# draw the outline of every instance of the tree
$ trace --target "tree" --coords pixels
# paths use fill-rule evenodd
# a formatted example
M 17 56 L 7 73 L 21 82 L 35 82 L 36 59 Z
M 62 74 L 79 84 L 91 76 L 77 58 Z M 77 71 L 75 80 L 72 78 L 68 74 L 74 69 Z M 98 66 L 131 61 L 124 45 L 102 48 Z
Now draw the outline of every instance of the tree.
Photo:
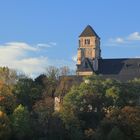
M 9 119 L 7 115 L 5 115 L 7 114 L 2 111 L 0 111 L 0 139 L 3 140 L 8 140 L 10 138 L 11 134 L 10 120 Z
M 25 107 L 20 104 L 14 111 L 12 115 L 12 125 L 13 135 L 14 139 L 20 140 L 24 140 L 25 139 L 30 138 L 31 133 L 30 120 L 30 115 L 26 107 Z
M 60 75 L 62 76 L 66 76 L 70 74 L 70 70 L 68 66 L 62 66 L 64 67 L 60 67 Z
M 136 139 L 136 140 L 140 139 L 140 116 L 139 118 L 140 114 L 140 107 L 136 106 L 136 107 L 125 106 L 125 107 L 121 109 L 120 117 L 121 123 L 120 125 L 124 125 L 122 126 L 123 128 L 125 133 L 128 137 L 132 137 L 132 139 Z
M 113 86 L 109 88 L 106 90 L 106 96 L 108 100 L 109 101 L 110 99 L 110 102 L 109 102 L 108 102 L 110 106 L 117 106 L 117 102 L 119 98 L 120 92 L 121 92 L 119 87 Z
M 18 78 L 17 75 L 16 71 L 8 68 L 9 67 L 0 67 L 0 80 L 4 82 L 4 83 L 8 85 L 12 85 L 16 83 Z
M 56 93 L 55 91 L 55 96 L 60 96 L 64 97 L 66 93 L 67 94 L 69 92 L 73 85 L 74 86 L 79 85 L 80 82 L 77 80 L 75 80 L 77 79 L 72 77 L 66 76 L 63 77 L 63 75 L 59 80 L 59 82 L 57 86 Z
M 0 104 L 1 108 L 3 108 L 7 114 L 8 114 L 12 113 L 16 105 L 16 98 L 13 94 L 12 91 L 12 87 L 9 85 L 7 85 L 0 81 Z
M 48 98 L 46 98 L 35 103 L 35 106 L 34 104 L 33 109 L 32 118 L 34 122 L 33 123 L 34 127 L 34 131 L 35 131 L 37 135 L 36 137 L 44 137 L 44 138 L 48 137 L 49 133 L 50 130 L 51 132 L 50 127 L 52 118 L 52 114 L 54 111 L 54 102 L 52 98 L 50 97 Z
M 107 140 L 125 140 L 125 138 L 123 132 L 117 127 L 113 127 L 113 128 L 109 134 Z
M 54 80 L 58 79 L 59 75 L 59 69 L 53 66 L 50 66 L 46 68 L 46 76 L 50 79 Z
M 44 74 L 39 75 L 36 79 L 35 77 L 35 83 L 41 85 L 43 89 L 44 88 L 45 88 L 46 85 L 48 80 L 47 81 L 47 76 Z
M 46 70 L 46 77 L 42 78 L 43 82 L 43 85 L 45 85 L 44 88 L 44 92 L 43 90 L 44 97 L 49 97 L 47 96 L 52 97 L 54 97 L 54 93 L 55 93 L 58 82 L 59 76 L 59 69 L 53 66 L 49 66 L 51 67 L 47 67 Z
M 70 135 L 73 136 L 73 129 L 78 131 L 75 131 L 79 136 L 79 140 L 81 138 L 83 132 L 82 131 L 83 129 L 86 133 L 88 129 L 92 130 L 90 129 L 95 130 L 104 116 L 104 113 L 102 108 L 104 107 L 105 97 L 101 92 L 102 89 L 98 88 L 98 87 L 102 85 L 98 85 L 98 83 L 91 82 L 89 83 L 83 83 L 78 87 L 73 87 L 69 93 L 65 95 L 63 102 L 63 106 L 61 112 L 60 111 L 63 122 L 64 121 L 66 129 L 70 132 L 72 132 Z M 74 135 L 76 135 L 75 132 Z M 80 135 L 78 134 L 82 134 Z
M 139 140 L 140 138 L 140 118 L 139 120 L 140 112 L 140 107 L 134 107 L 126 106 L 121 109 L 117 108 L 112 108 L 108 114 L 106 114 L 105 118 L 101 121 L 101 125 L 99 126 L 98 131 L 96 131 L 98 137 L 96 137 L 97 140 L 100 139 L 100 136 L 104 138 L 106 140 L 106 139 L 109 140 L 115 139 L 116 135 L 118 140 L 119 139 L 126 140 L 124 139 L 133 140 Z
M 28 107 L 30 110 L 32 106 L 37 100 L 41 99 L 42 95 L 42 90 L 41 86 L 37 84 L 31 79 L 27 78 L 22 78 L 24 79 L 19 79 L 19 80 L 15 86 L 14 89 L 14 91 L 13 91 L 15 95 L 17 98 L 18 105 L 19 104 L 21 104 L 25 106 L 29 106 Z

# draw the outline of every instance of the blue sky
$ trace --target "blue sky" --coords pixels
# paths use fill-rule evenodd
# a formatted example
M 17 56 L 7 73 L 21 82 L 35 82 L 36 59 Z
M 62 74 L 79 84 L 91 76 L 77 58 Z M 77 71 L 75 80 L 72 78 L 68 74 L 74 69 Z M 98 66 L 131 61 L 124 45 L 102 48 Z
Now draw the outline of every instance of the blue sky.
M 138 0 L 93 0 L 0 0 L 0 66 L 8 66 L 15 69 L 20 70 L 30 75 L 36 75 L 39 73 L 43 72 L 46 67 L 50 65 L 59 66 L 67 65 L 74 69 L 76 63 L 74 59 L 77 53 L 78 41 L 78 36 L 88 24 L 92 26 L 97 33 L 101 38 L 102 58 L 135 57 L 140 57 L 140 1 Z

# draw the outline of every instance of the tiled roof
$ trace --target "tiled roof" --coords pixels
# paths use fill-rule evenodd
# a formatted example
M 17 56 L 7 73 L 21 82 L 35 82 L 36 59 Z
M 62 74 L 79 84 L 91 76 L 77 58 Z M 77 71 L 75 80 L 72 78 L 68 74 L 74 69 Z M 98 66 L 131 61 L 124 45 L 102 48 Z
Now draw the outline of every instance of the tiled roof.
M 99 59 L 99 61 L 98 74 L 103 76 L 107 78 L 112 78 L 117 79 L 123 81 L 130 80 L 136 78 L 140 78 L 140 58 L 134 58 L 130 59 L 126 58 L 127 59 Z
M 135 78 L 140 78 L 140 58 L 134 58 L 130 59 L 126 58 L 127 59 L 123 58 L 125 59 L 99 59 L 98 62 L 98 72 L 97 70 L 96 74 L 102 76 L 104 78 L 109 78 L 118 80 L 123 81 L 131 80 Z M 94 64 L 90 62 L 90 59 L 89 61 L 87 57 L 84 62 L 87 62 L 88 63 L 88 67 L 87 68 L 83 65 L 79 65 L 77 68 L 78 71 L 92 71 L 94 72 L 92 65 Z

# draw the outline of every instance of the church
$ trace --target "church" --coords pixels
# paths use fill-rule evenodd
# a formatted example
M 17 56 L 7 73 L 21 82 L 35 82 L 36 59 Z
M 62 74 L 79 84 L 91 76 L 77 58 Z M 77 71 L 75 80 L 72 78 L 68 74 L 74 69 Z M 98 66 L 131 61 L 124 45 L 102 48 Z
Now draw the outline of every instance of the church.
M 108 59 L 104 59 L 101 57 L 100 38 L 94 30 L 89 24 L 80 35 L 79 38 L 79 45 L 77 55 L 77 72 L 76 70 L 77 76 L 81 76 L 98 75 L 104 78 L 108 78 L 122 81 L 126 81 L 131 80 L 135 78 L 140 78 L 140 58 L 124 58 Z

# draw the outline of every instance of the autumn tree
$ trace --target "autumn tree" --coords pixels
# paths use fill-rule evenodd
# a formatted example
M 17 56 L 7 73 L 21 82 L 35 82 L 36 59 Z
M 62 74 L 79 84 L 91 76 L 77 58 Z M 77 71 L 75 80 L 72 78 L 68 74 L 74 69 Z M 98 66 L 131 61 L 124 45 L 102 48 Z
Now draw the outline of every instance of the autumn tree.
M 16 105 L 16 98 L 13 94 L 12 91 L 12 87 L 3 83 L 4 82 L 0 81 L 0 107 L 4 109 L 7 114 L 13 113 L 12 112 L 14 109 Z
M 4 82 L 2 83 L 8 84 L 6 85 L 11 85 L 12 83 L 12 85 L 16 83 L 18 78 L 16 71 L 12 69 L 10 69 L 7 67 L 0 67 L 0 80 Z
M 11 130 L 10 121 L 7 115 L 6 116 L 6 112 L 5 114 L 4 112 L 0 110 L 0 139 L 3 140 L 9 140 L 11 136 Z
M 100 140 L 102 136 L 103 140 L 119 139 L 124 140 L 126 139 L 129 140 L 139 140 L 140 138 L 140 118 L 139 120 L 140 113 L 140 109 L 139 107 L 135 107 L 125 106 L 124 108 L 120 109 L 116 108 L 112 108 L 108 114 L 106 114 L 106 116 L 101 123 L 101 124 L 96 132 L 96 140 Z

